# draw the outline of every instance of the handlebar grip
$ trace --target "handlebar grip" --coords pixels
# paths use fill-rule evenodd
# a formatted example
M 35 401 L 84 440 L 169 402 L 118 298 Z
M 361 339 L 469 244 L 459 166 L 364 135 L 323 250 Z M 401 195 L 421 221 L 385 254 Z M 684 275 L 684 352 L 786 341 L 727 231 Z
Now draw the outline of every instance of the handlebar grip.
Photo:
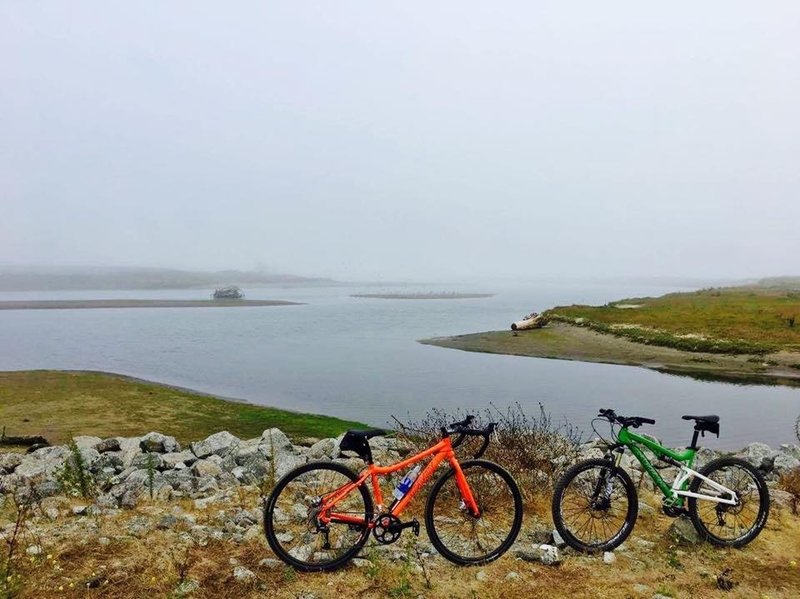
M 656 422 L 654 419 L 646 418 L 640 418 L 640 421 L 645 424 L 649 424 L 653 425 L 657 423 Z
M 484 441 L 478 451 L 474 454 L 473 459 L 478 459 L 483 456 L 491 440 L 491 436 L 495 429 L 497 423 L 490 423 L 483 432 Z

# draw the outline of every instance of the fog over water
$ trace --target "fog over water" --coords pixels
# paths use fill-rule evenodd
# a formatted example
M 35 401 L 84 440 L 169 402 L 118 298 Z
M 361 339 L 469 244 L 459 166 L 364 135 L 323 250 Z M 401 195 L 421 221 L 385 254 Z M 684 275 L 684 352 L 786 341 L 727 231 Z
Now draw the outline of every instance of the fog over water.
M 666 275 L 708 277 L 751 277 L 796 273 L 800 144 L 800 3 L 678 2 L 669 4 L 522 2 L 286 3 L 140 2 L 128 4 L 78 1 L 65 3 L 4 2 L 0 9 L 0 262 L 7 264 L 151 265 L 190 268 L 251 268 L 259 264 L 276 271 L 353 280 L 457 280 L 492 277 Z
M 723 438 L 705 441 L 728 449 L 750 441 L 789 442 L 798 408 L 798 389 L 709 384 L 634 368 L 459 352 L 415 343 L 425 337 L 504 328 L 531 309 L 665 292 L 690 279 L 697 285 L 799 273 L 800 237 L 800 2 L 721 1 L 648 4 L 637 2 L 236 2 L 0 2 L 0 274 L 57 271 L 70 278 L 82 268 L 154 267 L 193 270 L 237 269 L 338 279 L 342 286 L 249 288 L 248 297 L 305 301 L 303 306 L 252 309 L 10 311 L 0 314 L 0 370 L 39 368 L 99 369 L 120 372 L 265 404 L 385 424 L 390 413 L 421 415 L 427 407 L 480 409 L 492 402 L 535 410 L 540 401 L 556 415 L 584 425 L 600 406 L 654 416 L 667 443 L 688 442 L 684 411 L 716 411 L 723 417 Z M 200 289 L 128 291 L 116 283 L 98 287 L 5 284 L 0 299 L 208 297 L 213 281 Z M 392 302 L 351 298 L 350 293 L 378 290 L 400 281 L 408 291 L 490 292 L 491 298 L 450 302 Z

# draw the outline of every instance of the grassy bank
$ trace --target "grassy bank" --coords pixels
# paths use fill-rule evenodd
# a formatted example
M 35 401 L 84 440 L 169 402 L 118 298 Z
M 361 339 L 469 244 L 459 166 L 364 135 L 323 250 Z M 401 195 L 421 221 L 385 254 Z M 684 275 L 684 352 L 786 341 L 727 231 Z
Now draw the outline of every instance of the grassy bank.
M 800 386 L 800 292 L 786 289 L 755 287 L 743 287 L 670 294 L 656 298 L 630 298 L 599 306 L 575 305 L 556 307 L 546 311 L 551 323 L 543 329 L 516 332 L 494 331 L 422 340 L 426 344 L 469 351 L 639 366 L 670 373 L 693 376 L 699 378 Z
M 103 437 L 140 435 L 152 430 L 174 436 L 182 443 L 203 438 L 217 431 L 226 430 L 242 438 L 258 437 L 266 428 L 277 427 L 293 437 L 335 437 L 347 428 L 365 426 L 360 423 L 320 415 L 306 414 L 221 399 L 169 386 L 106 373 L 51 371 L 0 372 L 0 427 L 6 427 L 7 435 L 42 435 L 52 443 L 65 443 L 71 436 L 84 434 Z
M 794 290 L 754 287 L 707 289 L 689 293 L 675 293 L 656 298 L 630 298 L 599 306 L 574 305 L 554 307 L 546 312 L 552 318 L 640 342 L 690 351 L 741 354 L 764 354 L 784 351 L 800 353 L 800 291 Z

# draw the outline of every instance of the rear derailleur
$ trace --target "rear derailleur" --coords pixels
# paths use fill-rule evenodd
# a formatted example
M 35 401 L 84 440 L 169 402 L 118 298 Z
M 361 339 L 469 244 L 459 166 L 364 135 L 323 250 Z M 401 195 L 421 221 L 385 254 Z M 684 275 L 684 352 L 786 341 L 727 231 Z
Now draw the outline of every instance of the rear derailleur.
M 398 540 L 403 530 L 411 527 L 416 537 L 420 535 L 420 527 L 419 522 L 415 519 L 405 523 L 401 522 L 396 516 L 388 513 L 383 513 L 378 516 L 373 527 L 373 535 L 380 544 L 388 545 Z

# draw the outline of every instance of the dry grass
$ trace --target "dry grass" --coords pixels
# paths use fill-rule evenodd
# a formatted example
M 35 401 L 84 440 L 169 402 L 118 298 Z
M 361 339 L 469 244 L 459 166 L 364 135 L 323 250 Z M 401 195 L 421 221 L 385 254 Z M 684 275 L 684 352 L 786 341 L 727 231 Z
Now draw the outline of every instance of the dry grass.
M 800 468 L 796 468 L 784 474 L 780 477 L 779 485 L 781 489 L 791 494 L 793 498 L 792 510 L 796 516 L 800 511 Z
M 262 558 L 273 557 L 261 537 L 239 545 L 215 540 L 203 546 L 182 541 L 182 529 L 156 530 L 139 539 L 125 534 L 125 523 L 133 517 L 148 517 L 156 505 L 146 505 L 132 512 L 80 521 L 81 534 L 58 536 L 47 531 L 60 522 L 46 524 L 37 538 L 45 547 L 42 556 L 26 557 L 17 564 L 24 581 L 19 598 L 80 597 L 111 597 L 115 598 L 174 597 L 182 581 L 193 580 L 200 584 L 191 597 L 217 599 L 221 597 L 298 598 L 309 592 L 320 598 L 358 597 L 364 599 L 392 597 L 422 597 L 437 599 L 541 597 L 606 598 L 650 597 L 657 592 L 674 597 L 796 598 L 800 592 L 800 569 L 791 562 L 800 558 L 800 518 L 776 510 L 763 534 L 744 550 L 722 550 L 705 545 L 698 547 L 673 547 L 666 533 L 670 520 L 663 516 L 644 516 L 638 523 L 633 536 L 617 553 L 617 562 L 607 566 L 600 558 L 570 555 L 559 568 L 519 561 L 510 553 L 494 563 L 478 568 L 459 568 L 437 556 L 426 559 L 422 571 L 415 551 L 403 543 L 414 542 L 414 536 L 405 536 L 393 547 L 410 557 L 409 561 L 378 556 L 373 549 L 370 566 L 358 568 L 351 566 L 333 573 L 299 574 L 288 568 L 259 566 Z M 531 531 L 550 524 L 545 501 L 529 501 L 525 526 L 516 547 L 527 545 Z M 716 575 L 729 567 L 736 587 L 727 593 L 716 590 Z M 233 580 L 233 563 L 244 565 L 256 574 L 256 579 L 244 583 Z M 194 511 L 190 503 L 183 503 L 182 508 L 195 514 L 199 523 L 213 520 L 220 506 L 202 512 Z M 241 500 L 250 507 L 258 505 L 258 494 L 252 493 Z M 109 545 L 100 545 L 96 540 L 103 535 L 113 539 Z M 489 578 L 482 582 L 475 576 L 482 570 Z M 517 578 L 505 579 L 513 571 Z M 85 588 L 89 582 L 99 588 Z M 425 543 L 424 531 L 418 542 Z

